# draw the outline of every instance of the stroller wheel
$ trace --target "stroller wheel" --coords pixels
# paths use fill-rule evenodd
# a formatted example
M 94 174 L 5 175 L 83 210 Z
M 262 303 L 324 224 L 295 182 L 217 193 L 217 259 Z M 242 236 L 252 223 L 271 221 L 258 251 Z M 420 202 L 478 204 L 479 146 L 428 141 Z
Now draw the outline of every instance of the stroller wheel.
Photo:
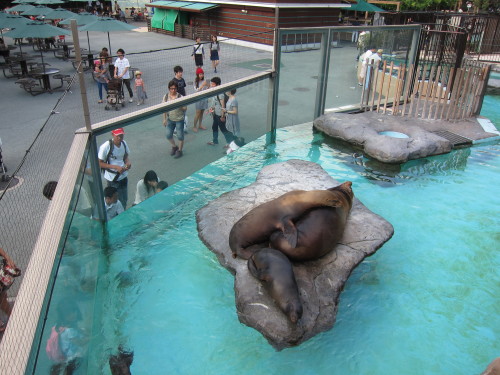
M 109 110 L 109 106 L 107 105 L 103 108 L 105 108 L 105 110 Z
M 118 111 L 119 109 L 118 105 L 117 107 L 116 105 L 115 110 Z
M 124 107 L 125 105 L 124 101 L 123 103 L 122 101 L 121 106 Z

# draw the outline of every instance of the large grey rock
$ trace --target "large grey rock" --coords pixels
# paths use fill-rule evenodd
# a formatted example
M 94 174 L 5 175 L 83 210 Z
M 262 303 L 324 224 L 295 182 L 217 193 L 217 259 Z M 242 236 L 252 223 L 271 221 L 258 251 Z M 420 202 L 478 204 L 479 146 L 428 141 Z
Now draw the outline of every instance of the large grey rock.
M 411 125 L 402 117 L 382 115 L 375 116 L 371 113 L 351 114 L 331 113 L 318 117 L 313 123 L 314 127 L 330 136 L 347 142 L 362 148 L 366 154 L 382 162 L 389 163 L 403 163 L 409 160 L 421 158 L 428 156 L 451 152 L 452 145 L 448 140 L 426 130 L 419 126 Z M 393 131 L 407 134 L 409 138 L 401 139 L 378 134 L 383 131 Z
M 381 217 L 368 210 L 359 200 L 355 198 L 342 239 L 333 251 L 318 260 L 294 264 L 294 270 L 304 311 L 302 317 L 296 325 L 290 322 L 267 293 L 259 281 L 252 276 L 248 270 L 246 260 L 232 258 L 228 242 L 229 233 L 234 223 L 254 207 L 292 190 L 305 190 L 324 189 L 341 184 L 331 178 L 318 164 L 299 160 L 289 161 L 268 166 L 262 169 L 254 183 L 244 188 L 225 193 L 199 210 L 196 215 L 199 235 L 208 248 L 216 254 L 220 263 L 236 276 L 234 286 L 238 316 L 241 322 L 260 331 L 277 350 L 297 345 L 321 332 L 330 329 L 334 324 L 337 311 L 339 296 L 352 270 L 366 257 L 371 255 L 393 236 L 393 226 Z M 356 194 L 356 185 L 352 189 Z

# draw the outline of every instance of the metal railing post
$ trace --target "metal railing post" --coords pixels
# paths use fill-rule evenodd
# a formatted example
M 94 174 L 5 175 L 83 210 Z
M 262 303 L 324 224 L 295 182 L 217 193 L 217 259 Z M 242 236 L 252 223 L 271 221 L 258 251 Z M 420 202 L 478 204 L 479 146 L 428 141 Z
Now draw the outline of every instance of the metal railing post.
M 281 54 L 281 38 L 279 28 L 276 28 L 274 34 L 274 49 L 273 54 L 272 75 L 269 81 L 268 110 L 267 121 L 267 129 L 266 144 L 274 144 L 276 141 L 277 117 L 278 105 L 279 77 Z
M 322 33 L 321 50 L 320 65 L 319 69 L 315 103 L 314 112 L 314 119 L 322 115 L 324 112 L 326 100 L 326 93 L 327 87 L 329 66 L 330 56 L 331 47 L 333 39 L 333 34 L 332 29 L 328 29 L 328 31 Z

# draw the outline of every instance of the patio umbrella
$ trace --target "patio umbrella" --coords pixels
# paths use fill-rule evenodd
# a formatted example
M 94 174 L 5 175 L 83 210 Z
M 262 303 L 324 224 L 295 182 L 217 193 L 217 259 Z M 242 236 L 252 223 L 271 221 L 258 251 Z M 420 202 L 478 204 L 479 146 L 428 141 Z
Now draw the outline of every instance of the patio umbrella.
M 42 5 L 37 5 L 39 6 L 36 6 L 32 9 L 28 11 L 21 13 L 21 15 L 26 16 L 43 16 L 53 11 L 53 9 Z
M 363 0 L 357 0 L 357 4 L 352 4 L 351 7 L 341 8 L 342 9 L 355 11 L 364 12 L 385 12 L 385 10 L 374 5 Z
M 45 16 L 45 20 L 54 20 L 58 19 L 65 20 L 63 19 L 73 18 L 77 16 L 77 14 L 68 10 L 62 8 L 58 8 L 47 14 Z
M 75 19 L 77 23 L 78 26 L 81 26 L 89 24 L 95 22 L 98 18 L 98 17 L 90 13 L 86 12 L 81 12 L 72 17 L 59 22 L 59 24 L 66 25 L 70 25 L 71 23 L 71 19 Z M 90 44 L 88 31 L 87 30 L 88 49 L 90 52 Z
M 30 37 L 35 38 L 46 38 L 53 37 L 64 34 L 65 35 L 72 35 L 69 31 L 56 27 L 50 25 L 43 22 L 37 21 L 31 21 L 9 32 L 4 35 L 14 38 L 26 38 Z M 45 71 L 45 67 L 43 59 L 43 52 L 40 48 L 40 53 L 42 61 L 43 70 Z
M 21 12 L 28 11 L 34 8 L 34 6 L 30 4 L 25 3 L 23 4 L 19 4 L 15 6 L 8 9 L 8 12 Z
M 33 3 L 36 1 L 34 0 L 16 0 L 12 1 L 12 3 L 17 4 L 29 3 Z
M 22 16 L 10 14 L 8 14 L 5 16 L 0 17 L 0 30 L 4 28 L 6 28 L 13 29 L 18 28 L 30 22 L 30 20 Z
M 92 23 L 86 25 L 81 28 L 80 27 L 80 31 L 100 31 L 108 33 L 108 41 L 110 54 L 112 50 L 110 42 L 109 32 L 116 31 L 130 31 L 137 28 L 137 26 L 132 26 L 128 24 L 109 17 L 102 17 Z
M 33 3 L 37 5 L 46 4 L 62 4 L 65 2 L 61 0 L 37 0 Z

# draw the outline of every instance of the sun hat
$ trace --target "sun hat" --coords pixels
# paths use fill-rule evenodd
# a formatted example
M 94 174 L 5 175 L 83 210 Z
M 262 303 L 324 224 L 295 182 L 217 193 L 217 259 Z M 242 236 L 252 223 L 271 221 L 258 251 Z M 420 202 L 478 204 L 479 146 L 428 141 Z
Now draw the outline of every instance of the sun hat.
M 377 53 L 383 53 L 383 49 L 379 49 L 378 48 Z
M 136 71 L 134 74 L 135 76 L 140 75 L 142 75 L 142 72 L 140 71 Z
M 197 68 L 196 73 L 196 75 L 198 75 L 202 73 L 204 74 L 204 72 L 202 68 Z
M 119 135 L 123 135 L 124 133 L 124 132 L 123 128 L 118 128 L 112 131 L 112 135 L 116 136 Z

